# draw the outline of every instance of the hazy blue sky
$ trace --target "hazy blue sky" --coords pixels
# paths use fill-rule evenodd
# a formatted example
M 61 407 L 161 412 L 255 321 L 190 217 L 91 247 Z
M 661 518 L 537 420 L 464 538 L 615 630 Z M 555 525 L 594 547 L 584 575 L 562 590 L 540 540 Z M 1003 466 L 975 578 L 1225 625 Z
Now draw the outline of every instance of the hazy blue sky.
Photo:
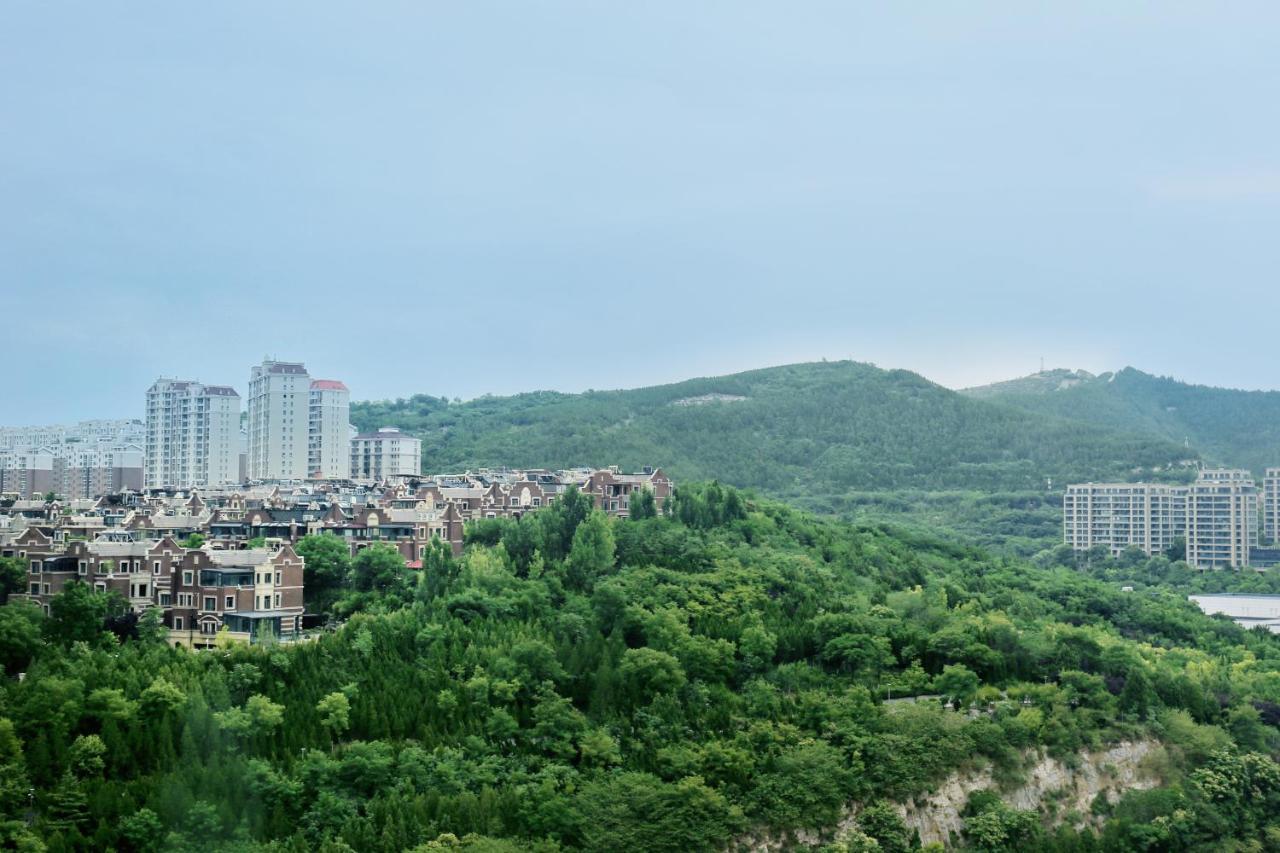
M 140 414 L 144 389 L 160 373 L 246 387 L 250 365 L 266 354 L 306 361 L 313 374 L 345 379 L 357 398 L 632 386 L 827 356 L 909 368 L 953 386 L 1030 373 L 1039 363 L 1102 370 L 1129 364 L 1202 383 L 1279 388 L 1276 327 L 1280 320 L 1280 3 L 1246 2 L 723 2 L 194 3 L 9 1 L 0 10 L 0 281 L 6 367 L 0 391 L 0 423 Z

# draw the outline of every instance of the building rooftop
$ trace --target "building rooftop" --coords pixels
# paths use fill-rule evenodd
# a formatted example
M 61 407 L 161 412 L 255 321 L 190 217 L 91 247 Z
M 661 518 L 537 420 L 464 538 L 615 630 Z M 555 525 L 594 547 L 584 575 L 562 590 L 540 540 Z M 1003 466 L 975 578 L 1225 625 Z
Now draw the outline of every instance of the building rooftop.
M 263 370 L 268 373 L 277 374 L 300 375 L 306 375 L 307 371 L 302 363 L 296 363 L 273 361 L 266 361 L 262 366 Z
M 214 565 L 218 567 L 232 568 L 242 566 L 258 566 L 270 562 L 273 555 L 271 551 L 263 548 L 257 549 L 220 551 L 212 550 L 206 552 Z
M 316 379 L 311 382 L 311 390 L 349 391 L 348 387 L 342 382 L 337 380 L 323 379 Z

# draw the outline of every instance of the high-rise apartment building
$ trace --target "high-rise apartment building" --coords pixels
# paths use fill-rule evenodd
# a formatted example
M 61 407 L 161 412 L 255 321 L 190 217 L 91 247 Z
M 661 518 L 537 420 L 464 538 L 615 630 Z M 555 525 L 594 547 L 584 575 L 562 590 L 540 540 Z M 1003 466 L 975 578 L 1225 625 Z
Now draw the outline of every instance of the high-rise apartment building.
M 1142 483 L 1089 483 L 1068 486 L 1064 498 L 1064 541 L 1076 551 L 1085 551 L 1097 545 L 1105 545 L 1114 556 L 1131 547 L 1137 547 L 1151 556 L 1168 550 L 1186 529 L 1187 488 L 1162 484 Z
M 1250 471 L 1230 469 L 1205 469 L 1189 488 L 1187 502 L 1187 561 L 1196 568 L 1207 569 L 1241 568 L 1250 564 L 1250 549 L 1258 545 L 1258 499 L 1256 486 Z
M 1263 500 L 1264 536 L 1273 545 L 1280 543 L 1280 468 L 1266 468 L 1264 480 Z
M 311 382 L 309 397 L 308 474 L 312 478 L 346 479 L 350 477 L 350 449 L 348 436 L 350 404 L 350 391 L 341 381 L 318 379 Z
M 309 457 L 309 423 L 311 379 L 303 364 L 266 360 L 252 368 L 248 401 L 248 477 L 257 480 L 300 480 L 307 478 Z
M 421 440 L 403 434 L 398 428 L 384 427 L 375 432 L 357 435 L 350 440 L 350 470 L 352 478 L 370 480 L 382 480 L 397 476 L 419 476 L 421 472 Z
M 147 391 L 144 479 L 147 488 L 175 488 L 212 487 L 238 482 L 238 448 L 240 401 L 238 393 L 229 386 L 206 385 L 194 381 L 160 378 Z

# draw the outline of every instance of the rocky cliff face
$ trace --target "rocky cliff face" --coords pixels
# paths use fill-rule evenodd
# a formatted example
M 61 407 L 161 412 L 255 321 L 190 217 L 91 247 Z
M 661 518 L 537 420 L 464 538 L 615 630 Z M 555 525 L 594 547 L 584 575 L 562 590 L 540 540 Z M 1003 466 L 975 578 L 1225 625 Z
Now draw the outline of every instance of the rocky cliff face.
M 1081 753 L 1077 767 L 1069 767 L 1060 760 L 1042 757 L 1029 770 L 1025 784 L 1001 793 L 1001 797 L 1011 808 L 1041 812 L 1051 826 L 1058 826 L 1071 814 L 1078 825 L 1090 819 L 1092 802 L 1101 793 L 1114 803 L 1128 790 L 1152 788 L 1160 781 L 1145 770 L 1144 761 L 1157 746 L 1153 741 L 1119 743 L 1105 751 Z M 963 827 L 962 813 L 971 793 L 997 786 L 988 769 L 979 773 L 950 776 L 933 794 L 909 804 L 900 804 L 899 811 L 908 827 L 916 830 L 924 844 L 934 842 L 947 844 L 952 833 L 959 834 Z
M 1093 822 L 1090 807 L 1100 793 L 1114 803 L 1127 791 L 1155 787 L 1161 781 L 1150 769 L 1147 759 L 1161 747 L 1154 741 L 1121 742 L 1102 751 L 1081 753 L 1071 765 L 1054 758 L 1028 755 L 1028 760 L 1033 762 L 1021 784 L 1001 791 L 990 770 L 954 774 L 941 782 L 933 792 L 895 806 L 907 827 L 918 832 L 922 843 L 939 843 L 949 846 L 952 833 L 958 837 L 963 828 L 962 814 L 971 793 L 987 789 L 999 790 L 1002 799 L 1012 808 L 1037 812 L 1043 815 L 1047 826 L 1055 827 L 1069 820 L 1078 826 Z M 854 805 L 838 826 L 820 832 L 801 831 L 785 837 L 755 837 L 742 840 L 739 849 L 769 853 L 819 846 L 855 824 L 859 807 Z

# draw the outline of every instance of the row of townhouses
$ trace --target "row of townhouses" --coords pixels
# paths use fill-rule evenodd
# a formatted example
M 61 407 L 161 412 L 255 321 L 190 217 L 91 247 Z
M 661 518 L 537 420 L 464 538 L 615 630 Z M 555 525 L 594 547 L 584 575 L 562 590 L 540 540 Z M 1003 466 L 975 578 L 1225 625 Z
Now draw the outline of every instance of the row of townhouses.
M 1280 552 L 1274 547 L 1260 547 L 1261 538 L 1274 545 L 1280 532 L 1280 468 L 1268 468 L 1261 494 L 1250 471 L 1231 469 L 1204 469 L 1190 486 L 1150 483 L 1090 483 L 1067 486 L 1063 506 L 1065 543 L 1080 552 L 1100 545 L 1117 555 L 1134 546 L 1151 556 L 1166 551 L 1179 539 L 1185 541 L 1187 563 L 1201 569 L 1269 568 L 1280 562 Z
M 210 489 L 129 491 L 97 498 L 65 501 L 10 499 L 0 502 L 0 556 L 20 558 L 29 569 L 25 597 L 44 607 L 74 579 L 120 594 L 137 611 L 158 606 L 173 643 L 205 649 L 225 629 L 232 638 L 254 642 L 267 633 L 283 640 L 296 639 L 305 628 L 304 561 L 294 548 L 303 536 L 328 533 L 344 540 L 353 556 L 376 542 L 394 545 L 410 569 L 421 569 L 424 553 L 438 539 L 460 554 L 467 520 L 519 516 L 545 506 L 573 486 L 590 496 L 597 507 L 614 516 L 628 517 L 632 497 L 643 488 L 651 492 L 659 510 L 672 493 L 672 483 L 660 469 L 629 474 L 610 468 L 564 470 L 487 470 L 391 482 L 370 486 L 334 481 Z M 204 538 L 198 547 L 188 548 L 193 533 Z

